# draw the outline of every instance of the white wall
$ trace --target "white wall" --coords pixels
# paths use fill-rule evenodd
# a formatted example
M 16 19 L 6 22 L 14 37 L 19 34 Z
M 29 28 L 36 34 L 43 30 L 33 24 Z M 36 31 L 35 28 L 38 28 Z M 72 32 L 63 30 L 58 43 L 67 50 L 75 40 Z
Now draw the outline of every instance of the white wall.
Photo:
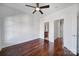
M 0 50 L 1 48 L 1 18 L 0 20 Z
M 3 18 L 0 18 L 0 50 L 2 47 L 3 40 L 1 39 L 4 39 L 3 34 L 4 33 L 3 30 L 4 30 L 3 27 Z
M 27 15 L 18 15 L 14 16 L 9 16 L 2 19 L 3 21 L 4 19 L 4 23 L 3 26 L 2 26 L 4 30 L 1 32 L 3 32 L 2 39 L 2 48 L 5 47 L 13 45 L 20 43 L 26 42 L 34 39 L 39 38 L 37 35 L 39 31 L 35 28 L 37 28 L 35 23 L 34 17 Z M 36 22 L 37 24 L 37 20 Z M 37 26 L 38 26 L 39 25 L 37 25 Z
M 13 8 L 8 6 L 4 4 L 0 4 L 0 48 L 1 48 L 13 45 L 20 43 L 29 41 L 34 39 L 39 38 L 39 17 L 38 19 L 39 16 L 38 15 L 34 16 L 36 15 L 27 14 L 27 12 L 25 12 L 16 8 Z
M 33 20 L 34 27 L 33 25 L 34 29 L 34 37 L 37 38 L 41 38 L 39 37 L 40 27 L 40 20 L 38 19 L 40 19 L 38 15 L 34 15 Z
M 1 18 L 0 20 L 0 47 L 1 45 Z
M 77 38 L 75 36 L 75 38 L 72 36 L 77 34 L 77 5 L 73 5 L 71 6 L 66 8 L 59 11 L 55 12 L 52 14 L 46 16 L 40 19 L 40 38 L 42 38 L 43 40 L 44 36 L 44 22 L 50 21 L 49 22 L 49 41 L 54 42 L 54 20 L 59 20 L 57 19 L 61 20 L 59 19 L 64 19 L 64 29 L 62 30 L 64 30 L 63 34 L 64 38 L 63 36 L 64 42 L 64 46 L 66 47 L 74 53 L 76 54 L 76 52 L 77 48 L 76 50 L 77 44 L 76 46 L 77 42 Z

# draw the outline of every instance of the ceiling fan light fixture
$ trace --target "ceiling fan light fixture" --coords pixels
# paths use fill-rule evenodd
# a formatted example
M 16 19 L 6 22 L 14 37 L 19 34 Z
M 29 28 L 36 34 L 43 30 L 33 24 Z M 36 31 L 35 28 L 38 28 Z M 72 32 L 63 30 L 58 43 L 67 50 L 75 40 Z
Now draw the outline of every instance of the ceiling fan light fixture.
M 41 9 L 37 7 L 36 6 L 36 11 L 39 11 Z
M 26 5 L 25 6 L 34 8 L 35 10 L 31 13 L 33 14 L 37 11 L 39 11 L 42 15 L 43 13 L 41 9 L 49 8 L 49 5 L 39 6 L 39 3 L 36 3 L 36 6 Z

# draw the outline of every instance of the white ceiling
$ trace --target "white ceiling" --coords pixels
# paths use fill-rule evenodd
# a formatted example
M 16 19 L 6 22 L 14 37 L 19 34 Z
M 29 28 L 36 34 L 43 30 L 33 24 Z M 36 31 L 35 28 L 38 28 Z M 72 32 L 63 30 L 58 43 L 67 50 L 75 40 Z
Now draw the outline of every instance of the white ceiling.
M 32 13 L 34 9 L 30 7 L 25 6 L 25 4 L 32 5 L 32 6 L 36 6 L 36 4 L 34 3 L 0 3 L 0 15 L 2 16 L 13 15 L 18 14 L 22 14 L 27 13 L 25 14 L 33 15 Z M 67 7 L 73 5 L 73 3 L 40 3 L 40 6 L 49 5 L 50 5 L 50 8 L 44 9 L 42 9 L 43 13 L 45 14 L 49 14 L 57 11 Z M 36 12 L 34 15 L 42 15 L 38 12 Z

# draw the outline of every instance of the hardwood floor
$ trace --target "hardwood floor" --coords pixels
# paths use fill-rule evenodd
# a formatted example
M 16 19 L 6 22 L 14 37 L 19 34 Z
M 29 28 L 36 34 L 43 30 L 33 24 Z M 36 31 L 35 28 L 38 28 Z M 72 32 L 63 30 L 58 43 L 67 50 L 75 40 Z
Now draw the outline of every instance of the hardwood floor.
M 64 50 L 63 43 L 61 41 L 63 40 L 59 39 L 55 40 L 55 43 L 50 42 L 46 40 L 39 39 L 35 39 L 37 40 L 34 40 L 27 42 L 19 44 L 12 46 L 11 46 L 4 48 L 3 49 L 0 53 L 1 56 L 54 56 L 52 55 L 57 56 L 62 56 L 66 54 L 64 54 Z
M 55 57 L 57 55 L 61 56 L 59 55 L 64 55 L 64 51 L 63 40 L 62 38 L 58 38 L 54 40 L 54 53 Z

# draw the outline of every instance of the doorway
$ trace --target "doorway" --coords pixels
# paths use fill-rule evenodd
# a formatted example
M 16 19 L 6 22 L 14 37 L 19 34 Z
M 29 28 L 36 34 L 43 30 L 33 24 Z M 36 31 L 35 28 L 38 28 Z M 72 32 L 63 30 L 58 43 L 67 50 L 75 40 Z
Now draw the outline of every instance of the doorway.
M 44 25 L 44 39 L 50 41 L 48 40 L 49 38 L 49 22 L 45 22 Z
M 55 20 L 54 23 L 54 55 L 61 55 L 60 54 L 63 55 L 64 54 L 63 43 L 63 29 L 64 19 L 59 19 L 61 20 Z M 56 53 L 60 51 L 63 51 L 59 54 L 59 53 Z
M 63 29 L 64 19 L 59 19 L 61 20 L 55 20 L 54 23 L 54 39 L 58 38 L 58 37 L 63 39 Z

